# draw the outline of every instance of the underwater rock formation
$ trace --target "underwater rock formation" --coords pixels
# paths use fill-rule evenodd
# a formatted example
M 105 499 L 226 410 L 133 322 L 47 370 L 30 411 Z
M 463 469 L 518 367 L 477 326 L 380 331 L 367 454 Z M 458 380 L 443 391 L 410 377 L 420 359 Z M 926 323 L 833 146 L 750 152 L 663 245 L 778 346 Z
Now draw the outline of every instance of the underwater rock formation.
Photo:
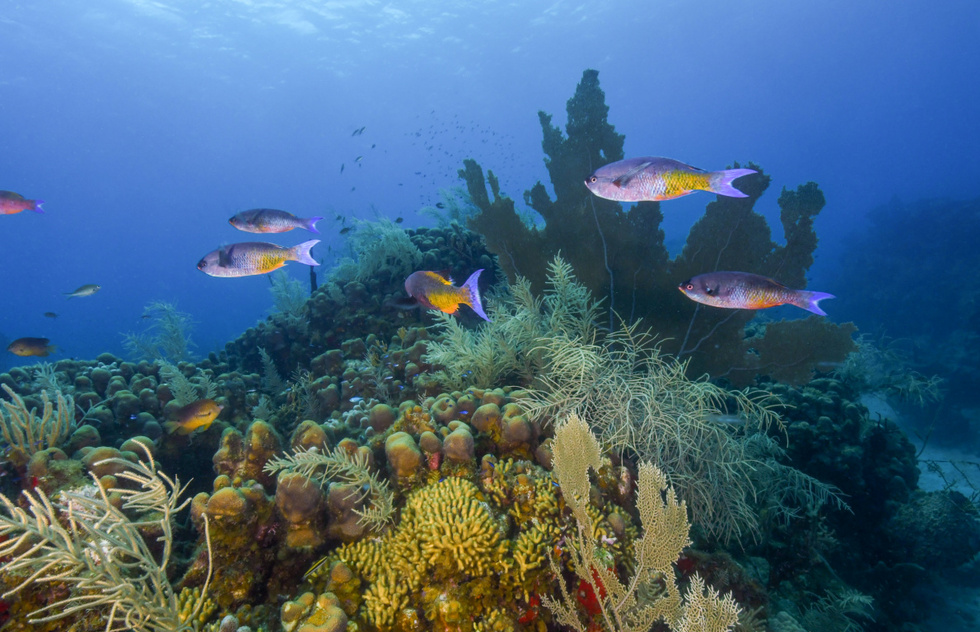
M 660 339 L 664 350 L 690 362 L 691 375 L 725 376 L 737 385 L 751 384 L 758 373 L 800 383 L 808 380 L 818 362 L 839 362 L 853 349 L 852 326 L 789 321 L 760 337 L 747 338 L 744 329 L 756 312 L 703 308 L 687 300 L 676 290 L 679 283 L 694 275 L 717 270 L 739 270 L 773 277 L 791 287 L 802 288 L 817 244 L 812 222 L 826 202 L 815 182 L 781 193 L 779 201 L 786 245 L 773 243 L 766 220 L 752 209 L 769 185 L 769 177 L 756 165 L 748 165 L 759 172 L 742 178 L 738 183 L 748 198 L 720 197 L 708 205 L 704 216 L 692 228 L 682 253 L 671 261 L 664 243 L 660 203 L 640 202 L 625 212 L 620 204 L 592 196 L 584 184 L 585 177 L 597 167 L 623 158 L 623 138 L 607 121 L 608 111 L 595 69 L 586 71 L 567 107 L 566 135 L 551 124 L 551 116 L 540 111 L 545 161 L 557 199 L 552 200 L 541 182 L 524 193 L 524 202 L 546 220 L 543 228 L 528 225 L 519 217 L 513 200 L 501 194 L 497 178 L 470 159 L 459 172 L 479 213 L 468 221 L 471 228 L 483 234 L 512 283 L 518 275 L 528 278 L 537 294 L 543 290 L 549 262 L 559 253 L 571 263 L 577 276 L 596 297 L 606 297 L 610 330 L 617 328 L 613 312 L 628 323 L 640 321 Z M 779 367 L 794 367 L 794 372 L 779 371 Z

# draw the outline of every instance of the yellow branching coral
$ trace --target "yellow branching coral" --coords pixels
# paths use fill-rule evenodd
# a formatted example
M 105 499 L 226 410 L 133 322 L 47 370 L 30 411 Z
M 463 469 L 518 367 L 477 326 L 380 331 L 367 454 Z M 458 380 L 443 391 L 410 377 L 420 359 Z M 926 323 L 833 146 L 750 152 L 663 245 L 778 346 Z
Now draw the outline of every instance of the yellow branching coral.
M 729 595 L 723 599 L 711 589 L 705 591 L 703 581 L 697 577 L 692 580 L 690 589 L 683 599 L 673 577 L 672 564 L 690 542 L 686 504 L 678 500 L 661 470 L 649 463 L 640 464 L 637 497 L 637 506 L 644 532 L 634 545 L 633 575 L 624 585 L 614 568 L 604 559 L 608 556 L 594 535 L 593 519 L 588 510 L 590 484 L 589 469 L 598 470 L 601 464 L 600 445 L 586 422 L 576 415 L 572 415 L 556 429 L 553 451 L 554 471 L 567 504 L 576 520 L 576 529 L 570 538 L 573 544 L 569 549 L 575 574 L 591 585 L 607 630 L 614 632 L 648 631 L 655 622 L 662 620 L 676 632 L 725 632 L 737 621 L 738 607 Z M 560 580 L 561 597 L 556 600 L 542 595 L 542 601 L 554 614 L 558 622 L 581 632 L 588 628 L 581 620 L 566 586 Z M 561 572 L 553 558 L 552 567 L 556 576 L 561 577 Z
M 436 573 L 446 576 L 460 572 L 475 576 L 483 576 L 499 570 L 493 567 L 506 549 L 506 544 L 487 504 L 478 500 L 479 489 L 471 482 L 458 478 L 448 478 L 441 482 L 424 488 L 413 494 L 406 505 L 403 515 L 403 521 L 412 524 L 422 547 L 423 556 Z

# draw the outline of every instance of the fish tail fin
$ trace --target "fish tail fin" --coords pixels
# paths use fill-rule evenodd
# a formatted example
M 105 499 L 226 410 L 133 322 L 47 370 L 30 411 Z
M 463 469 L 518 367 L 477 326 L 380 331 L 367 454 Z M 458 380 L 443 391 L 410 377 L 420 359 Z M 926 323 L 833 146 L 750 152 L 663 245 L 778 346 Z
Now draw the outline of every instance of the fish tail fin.
M 42 206 L 44 202 L 44 200 L 35 200 L 35 209 L 34 207 L 35 212 L 44 214 L 44 210 Z
M 46 356 L 58 352 L 58 346 L 56 345 L 48 345 L 45 347 L 45 351 L 44 355 Z
M 290 250 L 293 260 L 307 265 L 316 266 L 320 264 L 311 256 L 310 252 L 313 247 L 321 241 L 315 239 L 304 242 L 293 247 Z
M 316 216 L 318 217 L 312 217 L 306 220 L 305 221 L 304 228 L 309 231 L 315 233 L 321 233 L 316 227 L 317 222 L 323 219 L 323 217 Z
M 477 315 L 490 323 L 490 320 L 483 308 L 478 286 L 479 278 L 484 269 L 478 269 L 471 275 L 461 287 L 468 299 L 466 302 Z
M 733 186 L 732 182 L 736 179 L 746 175 L 757 173 L 754 169 L 732 169 L 727 170 L 712 172 L 709 178 L 710 192 L 720 195 L 731 197 L 742 198 L 749 196 Z
M 797 294 L 797 299 L 793 304 L 815 314 L 823 316 L 828 315 L 818 304 L 821 300 L 837 298 L 833 295 L 828 293 L 800 290 Z

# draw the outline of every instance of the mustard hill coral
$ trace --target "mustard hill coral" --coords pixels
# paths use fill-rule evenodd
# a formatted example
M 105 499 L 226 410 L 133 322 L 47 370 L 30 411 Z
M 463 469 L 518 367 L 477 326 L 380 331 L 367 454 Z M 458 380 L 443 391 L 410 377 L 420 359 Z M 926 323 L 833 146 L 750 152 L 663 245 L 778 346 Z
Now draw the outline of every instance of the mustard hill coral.
M 518 524 L 502 519 L 502 511 L 484 500 L 480 488 L 466 479 L 450 477 L 409 493 L 397 528 L 379 538 L 365 539 L 341 547 L 327 558 L 332 564 L 322 563 L 320 569 L 335 568 L 341 563 L 366 584 L 361 605 L 351 613 L 352 621 L 368 623 L 371 630 L 394 630 L 447 629 L 476 630 L 491 621 L 509 621 L 507 628 L 514 629 L 516 622 L 512 605 L 515 600 L 526 603 L 530 594 L 544 588 L 548 581 L 547 556 L 557 537 L 558 529 L 526 520 Z M 552 497 L 553 513 L 540 512 L 539 519 L 553 525 L 557 517 L 557 504 Z M 313 585 L 319 590 L 329 578 L 318 571 L 313 578 Z M 501 607 L 511 613 L 502 619 Z M 499 485 L 504 488 L 510 482 L 500 479 Z M 539 469 L 535 475 L 547 478 Z
M 326 593 L 316 596 L 312 593 L 307 592 L 299 596 L 296 600 L 288 601 L 281 608 L 281 624 L 284 632 L 345 632 L 347 628 L 347 616 L 339 606 L 339 602 L 336 596 L 331 593 Z

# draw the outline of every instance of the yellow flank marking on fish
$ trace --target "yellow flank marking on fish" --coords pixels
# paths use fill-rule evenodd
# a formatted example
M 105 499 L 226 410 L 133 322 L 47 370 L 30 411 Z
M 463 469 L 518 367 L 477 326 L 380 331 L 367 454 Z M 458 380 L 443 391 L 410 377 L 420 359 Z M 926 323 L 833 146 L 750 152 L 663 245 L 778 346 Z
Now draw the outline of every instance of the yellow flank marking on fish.
M 279 253 L 272 252 L 264 255 L 260 255 L 258 260 L 259 270 L 266 272 L 274 270 L 285 265 L 285 257 Z
M 442 311 L 449 313 L 455 312 L 461 302 L 460 297 L 460 291 L 447 282 L 443 288 L 439 288 L 428 297 L 431 303 Z
M 665 197 L 670 198 L 682 195 L 694 190 L 708 190 L 710 187 L 708 174 L 688 172 L 688 171 L 676 170 L 668 173 L 664 179 L 665 183 L 665 189 L 664 193 Z

